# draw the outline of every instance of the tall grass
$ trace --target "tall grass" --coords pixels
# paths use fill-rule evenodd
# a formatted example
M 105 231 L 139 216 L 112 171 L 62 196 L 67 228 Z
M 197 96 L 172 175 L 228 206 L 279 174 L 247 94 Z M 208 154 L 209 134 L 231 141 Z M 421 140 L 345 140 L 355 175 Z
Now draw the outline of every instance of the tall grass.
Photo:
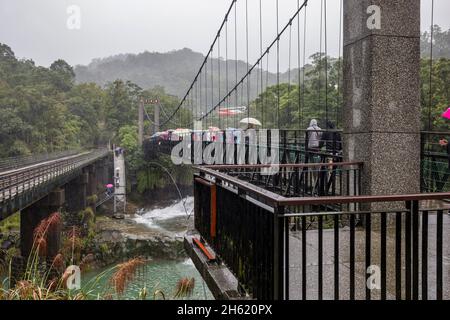
M 60 252 L 53 257 L 48 257 L 48 246 L 49 236 L 55 232 L 59 232 L 61 225 L 61 215 L 55 212 L 40 222 L 33 232 L 33 242 L 31 252 L 26 262 L 25 269 L 21 277 L 13 282 L 12 271 L 12 258 L 9 262 L 8 269 L 9 276 L 0 284 L 0 300 L 80 300 L 95 299 L 99 300 L 122 299 L 129 285 L 136 280 L 136 274 L 149 262 L 140 256 L 117 265 L 102 272 L 86 283 L 79 289 L 68 289 L 66 284 L 71 274 L 66 269 L 66 260 L 72 265 L 77 261 L 83 273 L 95 259 L 91 253 L 81 259 L 82 242 L 80 236 L 80 230 L 76 227 L 71 227 L 61 248 Z M 182 278 L 177 284 L 173 298 L 177 299 L 190 296 L 193 291 L 195 283 L 193 279 Z M 136 299 L 146 299 L 148 295 L 147 289 L 144 285 Z M 161 290 L 155 290 L 153 296 L 154 300 L 159 296 L 166 300 L 166 296 Z

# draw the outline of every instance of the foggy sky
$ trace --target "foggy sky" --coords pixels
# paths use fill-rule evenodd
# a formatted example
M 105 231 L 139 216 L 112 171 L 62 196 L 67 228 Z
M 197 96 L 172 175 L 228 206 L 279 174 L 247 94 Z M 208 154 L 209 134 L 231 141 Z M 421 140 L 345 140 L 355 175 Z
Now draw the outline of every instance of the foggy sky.
M 232 0 L 0 0 L 0 42 L 8 44 L 19 58 L 31 58 L 39 65 L 48 66 L 55 60 L 61 58 L 73 65 L 80 64 L 87 64 L 94 58 L 100 58 L 122 53 L 165 52 L 186 47 L 202 53 L 206 53 Z M 309 0 L 308 10 L 306 50 L 307 56 L 319 50 L 320 0 Z M 338 49 L 339 37 L 339 0 L 328 0 L 328 52 L 334 56 L 339 55 Z M 259 0 L 249 0 L 249 43 L 250 51 L 249 62 L 253 63 L 259 52 Z M 274 39 L 276 32 L 275 0 L 263 0 L 263 36 L 264 48 Z M 238 59 L 246 61 L 245 40 L 245 20 L 244 9 L 245 1 L 241 0 L 238 3 Z M 448 16 L 450 5 L 449 0 L 435 0 L 435 23 L 446 29 L 450 28 L 450 20 Z M 297 0 L 280 0 L 279 26 L 284 26 L 297 7 Z M 69 15 L 66 11 L 70 5 L 77 5 L 81 10 L 81 28 L 77 30 L 69 30 L 66 25 Z M 431 0 L 422 0 L 422 30 L 429 29 Z M 292 29 L 292 49 L 291 64 L 295 68 L 297 59 L 297 28 L 295 23 Z M 281 44 L 282 70 L 288 67 L 288 32 Z M 234 48 L 230 44 L 230 52 L 234 53 Z M 300 22 L 303 26 L 303 14 Z M 223 39 L 222 48 L 226 47 Z M 230 26 L 229 33 L 234 32 Z M 229 58 L 235 57 L 230 53 Z

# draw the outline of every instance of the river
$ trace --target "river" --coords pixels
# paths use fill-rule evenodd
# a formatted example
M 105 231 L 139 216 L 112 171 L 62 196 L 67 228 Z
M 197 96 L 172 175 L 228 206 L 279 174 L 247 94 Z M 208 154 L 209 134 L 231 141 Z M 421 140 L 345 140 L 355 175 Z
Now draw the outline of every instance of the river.
M 153 293 L 158 290 L 162 291 L 167 299 L 172 299 L 178 282 L 182 278 L 195 278 L 195 284 L 193 294 L 188 299 L 202 300 L 203 299 L 213 299 L 213 297 L 191 260 L 187 257 L 184 261 L 180 261 L 167 259 L 150 260 L 147 265 L 138 272 L 134 280 L 128 287 L 121 299 L 137 299 L 142 288 L 146 287 L 148 292 L 147 299 L 153 299 Z M 165 232 L 169 232 L 177 236 L 182 236 L 193 223 L 193 217 L 192 213 L 194 204 L 193 197 L 187 197 L 183 205 L 182 201 L 171 202 L 154 206 L 149 209 L 142 209 L 131 219 L 140 225 L 153 230 L 161 230 Z M 110 267 L 86 273 L 83 277 L 82 282 L 84 287 L 92 288 L 91 292 L 92 297 L 104 291 L 104 288 L 108 285 L 111 272 Z M 101 277 L 99 281 L 92 286 L 95 278 L 103 272 L 107 273 L 105 276 Z M 158 295 L 159 300 L 162 295 Z

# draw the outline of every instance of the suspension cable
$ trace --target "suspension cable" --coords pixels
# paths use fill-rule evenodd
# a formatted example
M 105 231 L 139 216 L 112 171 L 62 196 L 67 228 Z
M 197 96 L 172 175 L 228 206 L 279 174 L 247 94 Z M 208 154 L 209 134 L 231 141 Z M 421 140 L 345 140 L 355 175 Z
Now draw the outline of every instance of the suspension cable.
M 291 53 L 292 43 L 292 23 L 289 27 L 289 42 L 288 49 L 289 47 L 288 58 L 288 109 L 290 112 L 291 106 L 291 59 L 292 51 Z
M 230 6 L 214 39 L 212 44 L 201 65 L 188 90 L 176 109 L 174 111 L 170 118 L 170 119 L 174 117 L 181 107 L 185 102 L 189 94 L 193 88 L 195 83 L 196 83 L 199 78 L 201 73 L 207 62 L 217 41 L 218 41 L 219 36 L 224 26 L 228 16 L 232 10 L 232 9 L 237 7 L 236 6 L 237 0 L 232 0 L 232 2 Z M 168 121 L 167 121 L 161 125 L 164 126 Z
M 302 122 L 304 119 L 305 97 L 306 87 L 305 83 L 306 77 L 306 69 L 305 71 L 306 65 L 306 44 L 307 16 L 307 6 L 305 6 L 304 15 L 304 25 L 303 46 L 303 65 L 302 70 L 303 68 L 302 79 L 302 116 L 301 114 Z
M 298 15 L 297 18 L 297 56 L 298 76 L 298 89 L 297 87 L 298 95 L 298 129 L 301 129 L 301 58 L 300 53 L 301 49 L 300 42 L 301 41 L 300 36 L 300 15 Z M 297 0 L 297 9 L 299 8 L 300 4 L 300 0 Z
M 237 6 L 234 7 L 235 25 L 235 82 L 237 85 L 238 79 L 238 50 L 237 31 Z M 238 107 L 238 93 L 236 89 L 235 103 L 235 107 Z M 234 126 L 236 129 L 237 125 L 237 118 L 235 115 L 234 120 Z
M 432 131 L 433 124 L 432 123 L 432 100 L 433 94 L 432 90 L 433 80 L 432 81 L 433 73 L 433 52 L 434 30 L 434 0 L 432 0 L 431 17 L 431 29 L 430 50 L 430 55 L 429 70 L 430 74 L 429 79 L 429 95 L 428 116 L 428 131 Z
M 220 41 L 219 39 L 218 46 L 218 92 L 219 100 L 221 95 L 220 86 L 221 74 L 220 57 Z M 221 126 L 221 118 L 220 109 L 221 107 L 219 106 L 218 125 L 219 129 Z
M 229 86 L 229 82 L 228 75 L 229 77 L 228 64 L 228 16 L 227 18 L 225 28 L 226 48 L 225 52 L 226 70 L 226 92 L 228 92 Z M 227 113 L 225 117 L 226 123 L 226 128 L 230 127 L 229 126 L 228 119 L 229 121 L 229 116 L 228 112 L 229 108 L 229 100 L 227 99 L 226 103 Z
M 319 80 L 318 99 L 318 108 L 322 107 L 321 106 L 322 83 L 322 72 L 323 74 L 322 60 L 323 50 L 322 52 L 323 46 L 322 48 L 323 42 L 323 0 L 320 0 L 320 28 L 319 35 L 320 33 L 319 40 L 320 38 L 319 53 L 319 59 L 318 63 L 320 64 L 318 65 L 319 71 Z M 323 113 L 323 109 L 321 109 L 322 111 Z M 322 116 L 321 119 L 323 119 Z
M 342 29 L 343 7 L 343 0 L 340 0 L 340 8 L 339 37 L 339 41 L 338 48 L 339 52 L 338 67 L 338 81 L 337 85 L 338 95 L 336 110 L 336 118 L 335 120 L 336 124 L 336 128 L 338 128 L 339 122 L 339 109 L 342 108 L 342 100 L 341 89 L 342 91 L 341 82 L 342 58 L 342 53 L 341 49 L 342 43 Z
M 325 48 L 325 97 L 326 115 L 326 119 L 325 123 L 327 123 L 329 118 L 328 94 L 328 43 L 327 38 L 328 40 L 327 31 L 327 0 L 324 0 L 324 38 L 325 44 L 324 42 Z
M 303 4 L 299 8 L 290 19 L 289 21 L 277 35 L 276 37 L 263 53 L 244 76 L 239 80 L 231 90 L 231 91 L 226 94 L 217 105 L 208 112 L 209 113 L 216 109 L 220 103 L 223 103 L 223 101 L 240 87 L 251 73 L 258 65 L 274 46 L 278 44 L 279 46 L 279 40 L 281 36 L 285 33 L 289 26 L 292 22 L 302 10 L 307 6 L 308 0 L 304 0 Z M 202 119 L 207 116 L 209 115 L 203 115 Z M 278 64 L 279 64 L 279 59 L 277 60 Z
M 263 51 L 263 30 L 262 11 L 262 0 L 260 0 L 259 3 L 259 17 L 260 37 L 260 54 L 262 57 Z M 263 115 L 264 111 L 263 94 L 264 93 L 263 88 L 263 67 L 261 62 L 260 69 L 260 84 L 261 88 L 260 93 L 261 99 L 261 119 L 265 118 L 264 117 Z
M 278 124 L 277 129 L 280 129 L 280 67 L 279 63 L 280 51 L 280 44 L 279 39 L 280 41 L 279 30 L 279 0 L 276 0 L 276 13 L 277 33 L 277 83 L 277 120 Z
M 247 62 L 246 60 L 247 69 L 247 73 L 249 73 L 249 38 L 248 19 L 248 0 L 245 1 L 246 25 L 246 56 Z M 250 84 L 249 79 L 250 81 L 250 76 L 248 76 L 247 79 L 247 116 L 249 119 L 250 115 L 250 87 L 249 89 Z

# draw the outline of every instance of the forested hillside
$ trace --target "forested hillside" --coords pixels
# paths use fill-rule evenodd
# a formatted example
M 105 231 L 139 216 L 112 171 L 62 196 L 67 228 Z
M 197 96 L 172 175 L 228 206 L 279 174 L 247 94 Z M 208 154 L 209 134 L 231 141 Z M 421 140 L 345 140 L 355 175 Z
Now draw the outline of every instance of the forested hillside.
M 181 50 L 164 53 L 154 53 L 146 52 L 138 54 L 122 54 L 102 59 L 95 59 L 87 66 L 75 66 L 76 83 L 91 82 L 103 85 L 114 79 L 120 79 L 132 81 L 143 88 L 152 88 L 156 86 L 162 86 L 169 93 L 179 97 L 183 97 L 196 74 L 204 59 L 203 55 L 186 48 Z M 227 79 L 226 72 L 227 65 L 224 60 L 220 59 L 221 76 L 218 80 L 219 59 L 208 60 L 206 69 L 209 75 L 212 68 L 215 77 L 212 84 L 209 77 L 206 85 L 209 90 L 213 87 L 217 89 L 220 81 L 221 88 L 226 88 Z M 239 81 L 247 71 L 248 65 L 242 61 L 228 60 L 228 83 L 230 88 L 235 85 L 236 70 Z M 257 94 L 256 85 L 259 80 L 256 70 L 250 78 L 251 88 L 250 97 L 255 98 Z M 276 84 L 277 78 L 276 74 L 264 72 L 263 79 L 270 85 Z M 291 81 L 298 81 L 298 69 L 292 69 L 291 74 Z M 288 72 L 280 74 L 280 82 L 287 82 L 289 77 Z M 310 66 L 308 64 L 305 69 L 309 70 Z
M 166 112 L 172 112 L 179 102 L 177 98 L 166 94 L 163 88 L 157 87 L 150 90 L 144 90 L 132 82 L 112 79 L 102 87 L 93 83 L 76 84 L 73 68 L 63 60 L 57 60 L 48 68 L 36 66 L 32 60 L 18 60 L 12 49 L 4 44 L 0 44 L 0 157 L 7 157 L 78 148 L 88 148 L 106 145 L 107 141 L 115 141 L 127 131 L 133 131 L 137 124 L 137 108 L 140 97 L 158 99 L 164 103 Z M 146 129 L 149 134 L 151 124 L 147 121 Z

